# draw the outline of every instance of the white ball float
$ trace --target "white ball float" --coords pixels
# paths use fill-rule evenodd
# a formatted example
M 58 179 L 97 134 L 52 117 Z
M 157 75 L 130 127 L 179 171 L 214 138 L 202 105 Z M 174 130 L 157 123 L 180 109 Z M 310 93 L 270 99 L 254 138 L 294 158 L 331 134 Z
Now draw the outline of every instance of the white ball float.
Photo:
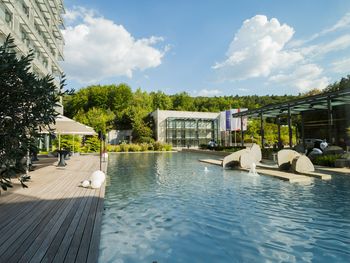
M 102 182 L 100 181 L 91 181 L 91 188 L 95 189 L 96 188 L 100 188 L 102 184 Z
M 90 181 L 86 180 L 84 180 L 81 185 L 83 185 L 81 186 L 86 188 L 90 186 Z
M 94 188 L 99 188 L 105 180 L 105 173 L 99 170 L 93 172 L 90 178 L 91 183 L 91 187 Z

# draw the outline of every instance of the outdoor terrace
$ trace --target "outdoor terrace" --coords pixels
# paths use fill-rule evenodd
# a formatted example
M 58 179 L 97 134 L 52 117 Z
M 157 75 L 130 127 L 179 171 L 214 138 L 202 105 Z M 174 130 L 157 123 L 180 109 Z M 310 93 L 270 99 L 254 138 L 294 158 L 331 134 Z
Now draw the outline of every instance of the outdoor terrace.
M 15 187 L 1 194 L 0 199 L 0 226 L 1 230 L 0 243 L 0 262 L 97 262 L 99 246 L 101 219 L 102 215 L 105 184 L 99 189 L 89 189 L 80 187 L 80 182 L 89 178 L 92 172 L 99 169 L 99 158 L 95 156 L 79 156 L 67 161 L 68 165 L 63 168 L 59 168 L 54 165 L 45 166 L 30 173 L 31 181 L 27 184 L 30 188 L 23 189 L 14 179 Z

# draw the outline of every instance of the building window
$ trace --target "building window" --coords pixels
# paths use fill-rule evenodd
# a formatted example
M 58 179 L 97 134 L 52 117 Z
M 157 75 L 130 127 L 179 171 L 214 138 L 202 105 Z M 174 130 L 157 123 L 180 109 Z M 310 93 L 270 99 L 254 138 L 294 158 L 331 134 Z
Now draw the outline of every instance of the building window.
M 5 20 L 10 26 L 12 22 L 12 15 L 10 11 L 6 10 L 5 11 Z
M 23 28 L 21 30 L 21 39 L 23 43 L 25 43 L 27 39 L 27 34 Z
M 46 69 L 48 66 L 48 62 L 46 58 L 43 59 L 43 64 Z
M 24 3 L 23 2 L 22 7 L 23 11 L 26 15 L 29 19 L 29 7 Z

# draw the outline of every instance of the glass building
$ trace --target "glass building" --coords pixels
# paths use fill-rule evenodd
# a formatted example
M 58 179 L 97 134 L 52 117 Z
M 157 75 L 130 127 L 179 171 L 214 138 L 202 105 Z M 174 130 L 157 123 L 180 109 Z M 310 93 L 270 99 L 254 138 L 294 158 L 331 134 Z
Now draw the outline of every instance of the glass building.
M 220 140 L 219 135 L 219 119 L 220 115 L 219 113 L 197 112 L 173 111 L 166 111 L 158 110 L 152 113 L 155 123 L 155 132 L 157 141 L 168 143 L 175 147 L 197 147 L 203 144 L 207 144 L 212 140 L 217 142 Z

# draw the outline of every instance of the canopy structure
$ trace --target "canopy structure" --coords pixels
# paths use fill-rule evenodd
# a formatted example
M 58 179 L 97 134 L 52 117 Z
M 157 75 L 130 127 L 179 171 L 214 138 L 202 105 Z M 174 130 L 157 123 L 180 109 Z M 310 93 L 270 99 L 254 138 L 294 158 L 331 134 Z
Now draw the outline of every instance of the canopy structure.
M 264 136 L 263 117 L 274 117 L 277 119 L 278 127 L 278 131 L 279 143 L 280 141 L 280 117 L 285 116 L 287 117 L 289 133 L 289 144 L 292 148 L 292 129 L 291 116 L 294 115 L 300 114 L 302 118 L 302 133 L 303 145 L 304 141 L 303 113 L 305 112 L 317 110 L 326 110 L 328 114 L 328 140 L 332 143 L 333 133 L 332 135 L 333 117 L 333 107 L 343 105 L 350 104 L 350 88 L 346 88 L 338 91 L 324 93 L 312 96 L 305 97 L 277 104 L 272 104 L 256 109 L 234 113 L 232 118 L 252 117 L 256 117 L 260 118 L 261 122 L 262 145 L 264 145 Z M 242 139 L 242 145 L 244 143 Z M 243 139 L 243 132 L 242 137 Z
M 57 134 L 59 139 L 59 145 L 58 149 L 62 148 L 61 147 L 61 141 L 60 139 L 61 135 L 73 135 L 73 154 L 74 152 L 74 135 L 95 135 L 97 134 L 94 130 L 93 128 L 73 120 L 69 118 L 62 115 L 58 115 L 55 119 L 55 124 L 51 124 L 50 126 L 50 130 L 46 130 L 41 133 L 47 133 L 51 132 Z
M 96 133 L 93 128 L 90 127 L 64 116 L 60 115 L 58 116 L 57 116 L 55 120 L 55 124 L 50 125 L 50 127 L 54 132 L 54 133 L 62 135 L 96 135 Z

